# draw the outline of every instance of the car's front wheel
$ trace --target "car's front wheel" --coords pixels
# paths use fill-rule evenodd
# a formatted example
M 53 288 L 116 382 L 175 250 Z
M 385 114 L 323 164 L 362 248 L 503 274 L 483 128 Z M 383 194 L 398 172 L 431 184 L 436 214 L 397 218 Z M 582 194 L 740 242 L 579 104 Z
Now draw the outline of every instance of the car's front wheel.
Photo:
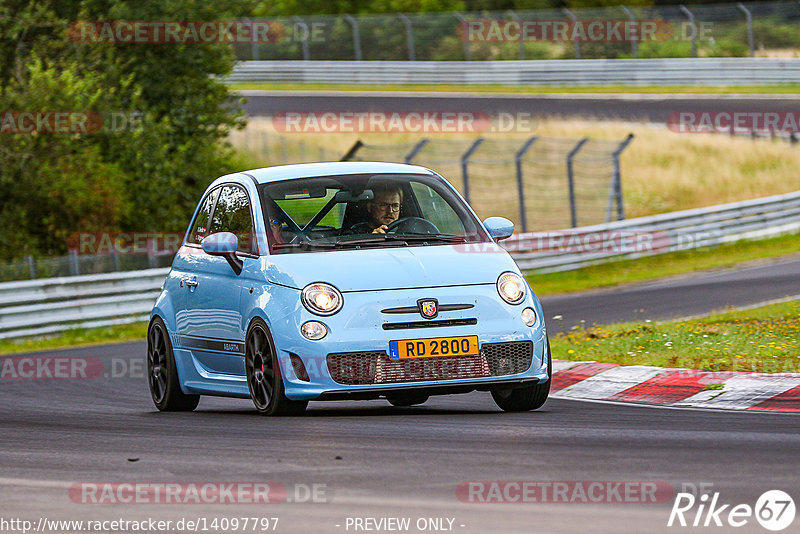
M 549 338 L 546 345 L 547 349 L 548 367 L 547 365 L 549 379 L 545 383 L 511 389 L 501 389 L 492 391 L 492 396 L 495 402 L 503 411 L 512 412 L 517 412 L 534 410 L 540 408 L 546 401 L 548 397 L 552 380 L 552 357 L 550 349 Z
M 251 326 L 247 334 L 245 362 L 247 380 L 251 398 L 258 412 L 263 415 L 301 415 L 307 407 L 307 401 L 295 401 L 288 399 L 285 395 L 282 377 L 274 344 L 265 324 L 257 319 Z
M 154 405 L 161 411 L 192 411 L 198 406 L 200 395 L 187 395 L 181 390 L 172 347 L 165 325 L 160 317 L 155 317 L 148 328 L 147 365 L 147 372 L 149 387 Z

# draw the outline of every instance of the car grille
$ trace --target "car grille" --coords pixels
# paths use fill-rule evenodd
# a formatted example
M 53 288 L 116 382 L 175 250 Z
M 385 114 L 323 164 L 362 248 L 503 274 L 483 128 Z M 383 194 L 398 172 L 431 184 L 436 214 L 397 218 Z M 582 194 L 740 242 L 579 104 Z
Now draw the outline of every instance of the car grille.
M 381 327 L 385 330 L 412 329 L 419 328 L 428 328 L 443 327 L 477 325 L 477 319 L 473 318 L 468 318 L 466 319 L 456 319 L 432 321 L 420 321 L 396 323 L 384 323 Z
M 328 354 L 327 365 L 332 378 L 335 382 L 345 385 L 359 385 L 382 384 L 437 380 L 447 380 L 504 376 L 521 373 L 529 369 L 532 361 L 533 345 L 531 341 L 483 344 L 479 355 L 468 356 L 391 360 L 386 353 L 381 351 Z

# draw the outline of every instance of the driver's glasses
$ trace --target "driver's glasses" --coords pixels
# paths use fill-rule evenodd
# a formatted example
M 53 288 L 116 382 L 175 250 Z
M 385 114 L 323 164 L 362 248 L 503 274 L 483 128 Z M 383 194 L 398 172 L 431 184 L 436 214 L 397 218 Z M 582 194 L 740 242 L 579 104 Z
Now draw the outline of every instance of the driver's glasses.
M 401 203 L 392 203 L 378 202 L 374 204 L 381 210 L 386 211 L 399 212 L 401 207 Z

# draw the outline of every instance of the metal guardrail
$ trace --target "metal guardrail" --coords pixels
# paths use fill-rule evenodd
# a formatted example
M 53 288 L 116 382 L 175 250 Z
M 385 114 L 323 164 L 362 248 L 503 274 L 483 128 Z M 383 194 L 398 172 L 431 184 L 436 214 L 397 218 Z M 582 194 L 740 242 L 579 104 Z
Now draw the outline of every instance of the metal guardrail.
M 74 328 L 89 328 L 140 321 L 147 319 L 169 269 L 162 268 L 125 272 L 9 282 L 0 284 L 0 339 L 48 334 Z
M 696 86 L 729 86 L 800 83 L 800 58 L 775 59 L 771 58 L 659 58 L 652 59 L 531 60 L 527 61 L 290 61 L 246 61 L 238 64 L 227 79 L 228 83 L 261 82 L 340 84 L 425 84 L 480 85 L 493 84 L 527 86 L 569 85 L 588 86 L 618 85 L 633 86 L 685 85 Z
M 561 231 L 517 234 L 502 244 L 510 252 L 521 269 L 542 272 L 566 271 L 593 264 L 627 258 L 634 258 L 715 245 L 746 239 L 765 238 L 800 231 L 800 190 L 798 192 L 727 204 L 625 220 Z
M 800 191 L 793 193 L 735 203 L 632 219 L 556 232 L 530 233 L 519 234 L 504 242 L 521 269 L 548 272 L 570 270 L 596 263 L 689 249 L 745 239 L 761 238 L 800 231 Z M 48 334 L 79 327 L 87 328 L 146 320 L 169 268 L 0 283 L 0 339 Z M 627 239 L 632 243 L 645 243 L 645 249 L 631 251 L 622 246 L 619 250 L 587 251 L 587 245 L 595 246 L 599 241 L 619 245 Z M 561 246 L 553 246 L 553 238 L 560 239 Z M 544 243 L 545 247 L 528 246 Z

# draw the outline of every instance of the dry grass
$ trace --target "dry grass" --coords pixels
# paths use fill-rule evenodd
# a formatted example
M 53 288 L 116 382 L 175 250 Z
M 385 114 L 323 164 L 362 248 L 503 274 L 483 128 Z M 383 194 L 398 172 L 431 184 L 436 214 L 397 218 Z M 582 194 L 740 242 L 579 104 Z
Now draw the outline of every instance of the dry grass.
M 622 155 L 621 163 L 626 216 L 634 217 L 731 202 L 800 190 L 800 148 L 784 141 L 754 140 L 717 134 L 678 134 L 661 127 L 640 123 L 551 119 L 538 122 L 532 132 L 512 135 L 488 134 L 483 136 L 511 146 L 519 146 L 525 138 L 534 135 L 576 139 L 584 137 L 608 140 L 622 140 L 630 132 L 637 137 Z M 302 142 L 306 161 L 319 161 L 322 149 L 327 160 L 336 160 L 349 149 L 358 138 L 371 145 L 390 145 L 400 143 L 413 143 L 424 137 L 418 134 L 284 134 L 289 161 L 298 161 L 297 145 Z M 251 120 L 246 133 L 239 133 L 232 139 L 236 147 L 250 151 L 253 160 L 265 165 L 282 163 L 275 155 L 279 152 L 281 135 L 273 130 L 269 119 Z M 482 192 L 477 203 L 482 205 L 497 188 L 494 183 L 473 183 L 472 190 Z M 476 138 L 476 134 L 440 135 L 428 135 L 432 139 L 462 140 L 465 144 Z M 438 169 L 458 187 L 460 180 L 456 165 Z M 266 148 L 272 157 L 263 157 Z

